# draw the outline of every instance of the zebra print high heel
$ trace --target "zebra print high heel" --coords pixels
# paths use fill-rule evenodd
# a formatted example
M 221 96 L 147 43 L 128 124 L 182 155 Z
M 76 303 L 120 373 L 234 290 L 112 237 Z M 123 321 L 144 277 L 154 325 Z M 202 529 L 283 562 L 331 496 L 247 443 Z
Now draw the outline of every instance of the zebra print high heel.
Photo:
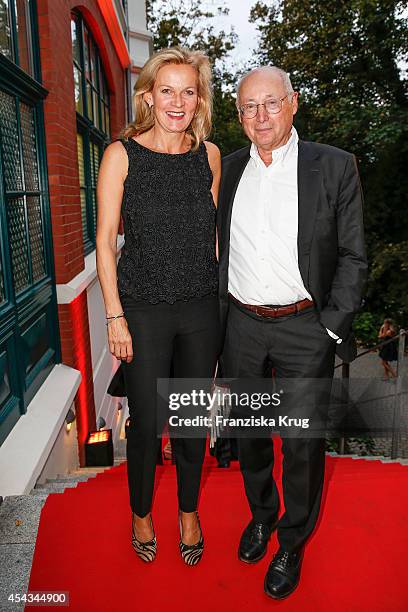
M 132 515 L 132 545 L 136 553 L 141 560 L 147 563 L 153 562 L 156 556 L 157 548 L 157 542 L 155 534 L 151 514 L 150 519 L 153 532 L 154 536 L 152 540 L 146 542 L 142 542 L 137 539 L 134 531 L 133 512 Z
M 200 536 L 199 541 L 195 544 L 190 545 L 183 543 L 182 538 L 182 530 L 181 513 L 179 510 L 180 541 L 179 546 L 181 555 L 184 562 L 188 565 L 193 566 L 199 563 L 202 557 L 204 549 L 204 540 L 201 528 L 198 512 L 196 510 L 196 515 L 198 523 L 200 530 Z

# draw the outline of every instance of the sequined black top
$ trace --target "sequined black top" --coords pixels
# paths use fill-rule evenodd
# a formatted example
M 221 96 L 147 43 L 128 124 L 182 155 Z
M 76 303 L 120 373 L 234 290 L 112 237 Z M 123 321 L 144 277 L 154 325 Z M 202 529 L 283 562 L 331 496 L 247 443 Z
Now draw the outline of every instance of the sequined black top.
M 129 158 L 128 174 L 125 181 L 122 208 L 125 236 L 125 242 L 118 265 L 118 287 L 120 296 L 129 295 L 138 300 L 145 300 L 153 304 L 161 302 L 173 303 L 179 300 L 187 300 L 217 293 L 218 281 L 218 269 L 215 253 L 215 218 L 216 212 L 211 192 L 213 176 L 209 164 L 205 144 L 201 143 L 198 150 L 180 154 L 159 153 L 146 148 L 131 138 L 123 141 Z

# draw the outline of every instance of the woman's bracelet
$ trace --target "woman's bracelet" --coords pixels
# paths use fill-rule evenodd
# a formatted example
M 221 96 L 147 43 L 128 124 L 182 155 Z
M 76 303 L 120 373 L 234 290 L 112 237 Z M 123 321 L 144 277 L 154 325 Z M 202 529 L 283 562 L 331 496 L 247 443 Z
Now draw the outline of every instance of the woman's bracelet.
M 113 320 L 124 317 L 124 312 L 121 312 L 120 314 L 107 317 L 106 318 L 106 325 L 108 326 L 112 321 Z

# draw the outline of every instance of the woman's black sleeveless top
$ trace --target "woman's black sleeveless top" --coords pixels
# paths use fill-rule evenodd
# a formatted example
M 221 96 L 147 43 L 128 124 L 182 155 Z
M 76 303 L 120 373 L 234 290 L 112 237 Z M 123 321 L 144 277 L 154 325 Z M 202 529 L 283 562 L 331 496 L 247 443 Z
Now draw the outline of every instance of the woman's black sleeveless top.
M 198 150 L 180 154 L 156 153 L 131 139 L 123 141 L 129 158 L 128 174 L 124 184 L 124 193 L 122 205 L 122 216 L 124 224 L 125 240 L 118 266 L 118 286 L 120 297 L 125 295 L 154 304 L 161 302 L 173 303 L 180 299 L 184 301 L 218 293 L 218 269 L 215 253 L 215 218 L 216 212 L 211 191 L 213 177 L 209 164 L 205 144 L 201 143 Z

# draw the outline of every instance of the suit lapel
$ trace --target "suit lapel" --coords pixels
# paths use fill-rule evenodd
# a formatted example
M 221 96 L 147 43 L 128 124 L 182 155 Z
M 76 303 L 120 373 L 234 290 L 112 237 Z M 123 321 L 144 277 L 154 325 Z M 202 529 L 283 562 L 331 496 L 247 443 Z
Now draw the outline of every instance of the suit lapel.
M 223 219 L 223 249 L 224 253 L 229 247 L 230 227 L 233 203 L 240 179 L 250 158 L 249 153 L 249 146 L 244 149 L 239 151 L 238 150 L 236 159 L 230 163 L 230 167 L 226 170 L 223 188 L 223 201 L 221 202 Z
M 309 284 L 309 269 L 310 251 L 315 223 L 315 219 L 321 182 L 321 175 L 320 166 L 316 149 L 311 143 L 300 140 L 298 154 L 298 237 L 297 241 L 298 247 L 298 256 L 299 268 L 303 281 L 307 289 Z
M 227 304 L 228 282 L 229 251 L 230 241 L 230 228 L 233 203 L 239 182 L 246 166 L 249 160 L 249 147 L 246 147 L 239 151 L 223 165 L 219 203 L 218 218 L 220 255 L 219 268 L 219 289 L 222 307 L 225 309 Z

